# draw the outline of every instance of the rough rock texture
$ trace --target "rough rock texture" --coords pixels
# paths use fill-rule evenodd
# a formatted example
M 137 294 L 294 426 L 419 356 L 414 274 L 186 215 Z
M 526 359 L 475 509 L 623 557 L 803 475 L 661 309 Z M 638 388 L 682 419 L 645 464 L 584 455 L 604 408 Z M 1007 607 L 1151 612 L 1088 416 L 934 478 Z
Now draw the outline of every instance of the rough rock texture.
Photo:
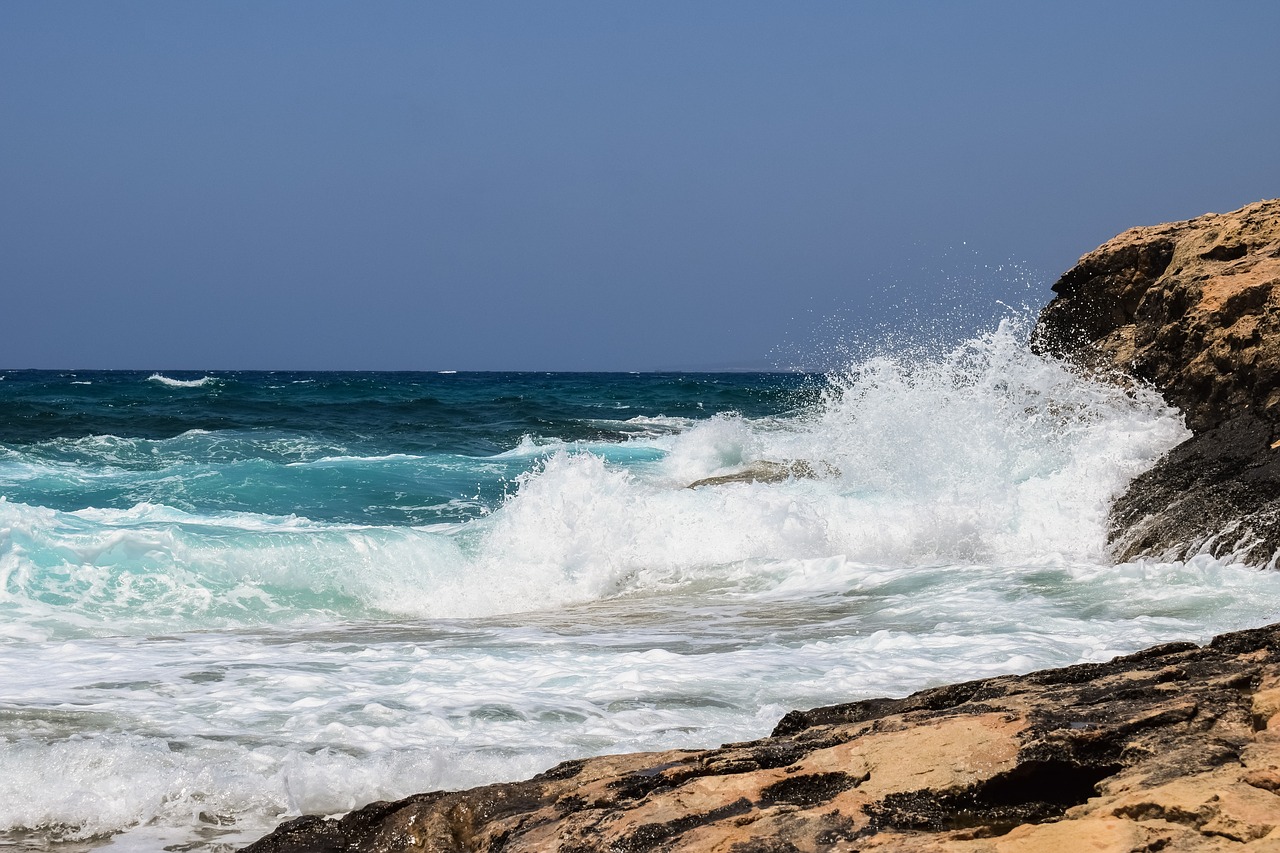
M 1218 555 L 1229 554 L 1255 564 L 1275 568 L 1280 532 L 1280 449 L 1272 448 L 1275 428 L 1248 412 L 1197 434 L 1176 448 L 1154 468 L 1134 480 L 1124 494 L 1113 502 L 1111 514 L 1111 543 L 1116 559 L 1127 560 L 1144 554 L 1173 560 L 1201 550 Z
M 1057 297 L 1042 311 L 1032 346 L 1121 378 L 1132 377 L 1151 384 L 1184 413 L 1194 435 L 1156 468 L 1137 480 L 1112 508 L 1112 543 L 1118 560 L 1145 554 L 1177 558 L 1202 549 L 1265 565 L 1280 548 L 1280 448 L 1273 447 L 1280 438 L 1280 199 L 1255 203 L 1237 211 L 1127 231 L 1086 255 L 1053 286 Z
M 966 851 L 980 853 L 1075 851 L 1280 851 L 1280 625 L 1221 636 L 1205 647 L 1174 643 L 1108 662 L 983 680 L 924 691 L 903 699 L 878 699 L 788 714 L 769 738 L 706 750 L 611 756 L 564 763 L 527 781 L 376 803 L 338 819 L 297 818 L 246 849 L 246 853 L 445 851 L 600 853 L 707 851 L 711 853 L 795 853 L 799 851 Z

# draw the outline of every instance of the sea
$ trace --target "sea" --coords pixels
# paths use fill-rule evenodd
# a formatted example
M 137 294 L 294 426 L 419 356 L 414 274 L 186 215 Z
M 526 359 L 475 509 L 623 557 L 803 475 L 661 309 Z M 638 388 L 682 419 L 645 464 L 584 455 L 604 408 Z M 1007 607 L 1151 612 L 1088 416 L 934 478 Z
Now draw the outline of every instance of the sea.
M 1025 324 L 1007 321 L 959 344 L 871 353 L 829 373 L 482 373 L 450 372 L 0 371 L 0 850 L 229 851 L 296 815 L 342 813 L 371 801 L 528 777 L 563 760 L 607 753 L 705 747 L 764 736 L 788 710 L 911 692 L 941 683 L 1112 658 L 1166 640 L 1204 640 L 1219 632 L 1274 622 L 1280 609 L 1280 576 L 1207 555 L 1113 565 L 1107 550 L 1107 502 L 1189 433 L 1154 391 L 1091 380 L 1027 349 Z M 781 480 L 692 483 L 742 472 L 765 460 L 790 467 Z

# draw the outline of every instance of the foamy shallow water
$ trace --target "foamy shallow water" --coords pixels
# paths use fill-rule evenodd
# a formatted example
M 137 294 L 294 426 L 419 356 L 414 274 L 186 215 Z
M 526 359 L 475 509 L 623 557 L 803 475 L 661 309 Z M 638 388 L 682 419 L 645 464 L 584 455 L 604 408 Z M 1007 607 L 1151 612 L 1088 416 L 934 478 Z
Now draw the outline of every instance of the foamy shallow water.
M 1280 576 L 1200 556 L 1185 563 L 1106 565 L 1106 501 L 1186 434 L 1179 418 L 1153 395 L 1090 383 L 1027 351 L 1009 326 L 932 360 L 870 360 L 789 402 L 744 411 L 743 380 L 719 379 L 652 402 L 668 386 L 647 384 L 631 409 L 617 377 L 544 381 L 532 403 L 509 392 L 534 380 L 440 376 L 427 380 L 391 378 L 372 393 L 352 379 L 136 377 L 137 390 L 111 390 L 112 375 L 74 391 L 114 402 L 135 393 L 149 412 L 227 411 L 239 394 L 259 411 L 257 394 L 331 417 L 322 429 L 184 429 L 170 436 L 68 435 L 0 446 L 0 830 L 10 847 L 220 850 L 255 838 L 291 814 L 343 812 L 371 800 L 526 777 L 564 759 L 610 752 L 706 746 L 765 735 L 787 710 L 912 691 L 959 680 L 1102 659 L 1167 640 L 1194 639 L 1271 621 L 1280 601 Z M 686 489 L 687 484 L 762 459 L 807 461 L 822 478 Z M 491 441 L 500 451 L 481 455 L 435 446 L 456 412 L 492 411 L 481 426 L 458 414 L 450 442 Z M 517 416 L 553 426 L 499 442 L 499 426 Z M 427 412 L 420 434 L 404 438 L 405 411 Z M 464 400 L 440 382 L 471 381 Z
M 251 839 L 287 814 L 343 812 L 370 800 L 526 777 L 561 760 L 607 752 L 707 746 L 766 734 L 787 709 L 907 692 L 940 683 L 1107 658 L 1169 639 L 1206 639 L 1216 632 L 1265 623 L 1280 605 L 1280 576 L 1199 558 L 1188 564 L 1133 564 L 1115 569 L 1065 563 L 1020 567 L 946 566 L 886 570 L 835 559 L 793 564 L 789 570 L 814 582 L 773 591 L 638 595 L 520 618 L 322 625 L 305 628 L 98 638 L 10 645 L 4 654 L 0 802 L 8 826 L 45 828 L 45 838 L 83 837 L 148 826 L 137 842 L 191 843 L 195 834 L 214 844 Z

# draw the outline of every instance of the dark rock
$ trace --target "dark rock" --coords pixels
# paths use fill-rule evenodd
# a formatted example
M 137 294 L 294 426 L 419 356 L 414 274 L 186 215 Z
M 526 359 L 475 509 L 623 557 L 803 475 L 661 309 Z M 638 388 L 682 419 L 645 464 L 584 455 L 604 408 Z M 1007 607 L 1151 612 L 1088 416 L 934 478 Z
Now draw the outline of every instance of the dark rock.
M 1273 429 L 1250 412 L 1197 434 L 1173 450 L 1157 467 L 1138 477 L 1112 507 L 1113 549 L 1117 559 L 1128 560 L 1143 554 L 1169 559 L 1186 558 L 1201 550 L 1217 554 L 1232 554 L 1243 561 L 1258 564 L 1272 562 L 1280 541 L 1280 450 L 1271 448 Z
M 1057 297 L 1044 309 L 1033 335 L 1033 347 L 1118 380 L 1148 382 L 1184 413 L 1194 436 L 1130 486 L 1113 507 L 1111 540 L 1116 558 L 1126 560 L 1143 555 L 1177 559 L 1201 550 L 1261 565 L 1270 562 L 1280 548 L 1280 451 L 1273 447 L 1280 435 L 1280 199 L 1252 204 L 1238 211 L 1127 231 L 1086 255 L 1053 286 Z

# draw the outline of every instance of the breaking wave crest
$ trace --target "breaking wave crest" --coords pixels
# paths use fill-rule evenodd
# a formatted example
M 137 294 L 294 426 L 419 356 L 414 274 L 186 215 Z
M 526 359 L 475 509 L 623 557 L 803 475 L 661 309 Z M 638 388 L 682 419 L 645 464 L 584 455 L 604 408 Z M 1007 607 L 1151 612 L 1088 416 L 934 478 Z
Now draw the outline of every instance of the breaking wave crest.
M 253 513 L 192 514 L 147 502 L 128 510 L 57 511 L 15 502 L 0 502 L 0 606 L 10 631 L 131 631 L 380 616 L 469 617 L 526 611 L 683 588 L 762 590 L 793 584 L 796 565 L 813 560 L 895 567 L 973 564 L 1007 566 L 1106 561 L 1105 523 L 1109 499 L 1187 434 L 1178 415 L 1152 392 L 1097 383 L 1028 350 L 1014 324 L 1008 323 L 935 358 L 874 358 L 831 377 L 818 403 L 789 415 L 751 419 L 729 413 L 610 445 L 525 442 L 510 455 L 533 460 L 493 513 L 469 521 L 408 527 L 308 523 L 304 516 L 266 516 Z M 736 482 L 687 488 L 700 479 L 734 474 L 767 462 L 804 474 L 777 482 Z M 342 465 L 406 464 L 415 457 L 351 458 Z
M 204 376 L 198 379 L 186 380 L 171 378 L 162 374 L 157 372 L 149 376 L 147 381 L 154 382 L 168 387 L 177 388 L 193 388 L 204 387 L 218 383 L 219 381 L 216 377 L 208 376 Z
M 1180 417 L 1150 391 L 1099 384 L 1027 350 L 1020 328 L 1010 323 L 941 354 L 868 358 L 810 388 L 799 377 L 644 377 L 446 377 L 449 394 L 423 376 L 238 376 L 215 393 L 156 393 L 131 376 L 96 375 L 92 391 L 75 389 L 60 427 L 30 429 L 0 451 L 0 845 L 91 843 L 113 833 L 112 850 L 227 850 L 300 813 L 335 813 L 377 799 L 526 777 L 562 760 L 604 753 L 696 747 L 765 735 L 786 710 L 910 692 L 931 685 L 1112 657 L 1163 641 L 1204 638 L 1271 618 L 1280 604 L 1280 576 L 1200 554 L 1182 562 L 1111 565 L 1106 546 L 1108 500 L 1186 435 Z M 66 383 L 37 377 L 39 394 L 57 395 Z M 137 426 L 135 412 L 183 415 Z M 309 399 L 286 424 L 277 412 Z

